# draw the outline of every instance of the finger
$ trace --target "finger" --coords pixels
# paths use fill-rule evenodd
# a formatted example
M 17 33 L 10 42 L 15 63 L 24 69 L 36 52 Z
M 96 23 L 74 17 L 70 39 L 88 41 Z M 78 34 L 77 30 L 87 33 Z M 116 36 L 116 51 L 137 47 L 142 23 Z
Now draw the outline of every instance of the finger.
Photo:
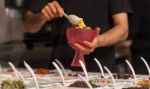
M 80 45 L 77 43 L 74 44 L 75 49 L 80 50 L 80 51 L 84 50 L 84 47 Z
M 89 48 L 94 48 L 95 49 L 96 48 L 98 43 L 97 42 L 98 37 L 100 32 L 100 28 L 98 27 L 95 29 L 96 35 L 92 42 L 86 41 L 84 41 L 84 44 Z
M 29 16 L 29 17 L 33 15 L 34 14 L 30 11 L 27 11 L 27 14 L 25 14 Z
M 57 17 L 58 17 L 56 8 L 54 6 L 52 3 L 48 3 L 48 7 L 51 8 L 51 12 Z
M 96 48 L 96 46 L 97 44 L 93 41 L 94 42 L 84 41 L 84 45 L 86 45 L 86 47 L 91 48 Z
M 79 50 L 84 54 L 88 54 L 94 51 L 90 49 L 84 47 L 79 44 L 75 43 L 74 46 L 77 50 Z
M 96 34 L 96 36 L 99 35 L 100 31 L 100 28 L 98 26 L 95 30 Z
M 48 21 L 50 18 L 46 12 L 44 8 L 42 11 L 42 13 L 46 18 Z
M 51 10 L 47 5 L 45 8 L 45 10 L 46 12 L 50 18 L 54 18 L 54 16 Z
M 53 1 L 55 7 L 57 11 L 59 16 L 62 17 L 64 12 L 63 8 L 61 7 L 57 1 Z

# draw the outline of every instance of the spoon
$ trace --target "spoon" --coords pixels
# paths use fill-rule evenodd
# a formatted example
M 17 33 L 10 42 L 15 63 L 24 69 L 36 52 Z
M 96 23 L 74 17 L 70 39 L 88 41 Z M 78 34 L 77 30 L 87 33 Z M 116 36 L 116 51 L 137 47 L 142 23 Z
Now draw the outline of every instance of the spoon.
M 59 66 L 61 68 L 64 75 L 65 76 L 69 75 L 66 73 L 68 72 L 66 72 L 64 67 L 62 63 L 57 59 L 55 59 L 55 61 Z
M 134 82 L 136 86 L 136 79 L 137 81 L 134 69 L 131 64 L 128 60 L 125 60 L 125 61 L 129 67 L 133 75 L 134 78 Z
M 94 60 L 97 64 L 101 72 L 103 77 L 105 78 L 104 72 L 101 64 L 97 58 L 94 58 Z
M 112 79 L 114 84 L 114 88 L 117 89 L 116 86 L 117 88 L 115 78 L 114 77 L 110 70 L 105 66 L 104 65 L 104 69 L 108 72 Z
M 36 89 L 40 89 L 39 86 L 36 75 L 35 74 L 33 71 L 33 69 L 29 66 L 31 65 L 27 64 L 24 60 L 24 64 L 27 69 L 31 74 L 34 80 L 36 85 Z
M 79 25 L 78 24 L 81 19 L 82 18 L 77 17 L 79 16 L 73 15 L 68 15 L 65 13 L 64 12 L 64 16 L 68 19 L 71 24 L 77 26 L 75 25 Z
M 19 78 L 20 77 L 25 84 L 25 80 L 23 76 L 16 68 L 13 63 L 9 62 L 8 63 L 11 67 L 15 73 L 16 77 Z
M 52 63 L 57 70 L 62 80 L 64 87 L 68 87 L 67 86 L 65 82 L 65 79 L 61 70 L 58 65 L 54 62 L 52 62 Z
M 144 63 L 147 68 L 149 74 L 150 76 L 150 69 L 149 65 L 146 60 L 142 57 L 141 58 L 141 59 Z
M 14 72 L 16 78 L 19 78 L 19 76 L 17 72 L 17 70 L 14 65 L 10 62 L 8 62 L 8 63 Z
M 83 71 L 85 74 L 86 79 L 89 80 L 88 77 L 87 69 L 86 68 L 84 63 L 80 60 L 79 61 L 79 62 L 83 70 Z

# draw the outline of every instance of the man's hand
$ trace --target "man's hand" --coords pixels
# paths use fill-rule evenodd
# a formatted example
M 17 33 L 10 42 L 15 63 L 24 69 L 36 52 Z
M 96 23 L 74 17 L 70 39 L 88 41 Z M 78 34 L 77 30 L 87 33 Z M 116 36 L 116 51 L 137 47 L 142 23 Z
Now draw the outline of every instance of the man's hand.
M 89 54 L 95 50 L 95 48 L 99 47 L 98 46 L 98 42 L 99 36 L 100 28 L 96 28 L 95 33 L 96 31 L 96 35 L 92 42 L 86 41 L 82 42 L 84 43 L 84 46 L 81 45 L 77 43 L 74 44 L 73 48 L 79 50 L 84 54 Z
M 41 12 L 42 12 L 42 13 L 46 18 L 48 21 L 58 17 L 62 17 L 64 12 L 64 10 L 63 9 L 57 1 L 52 1 L 54 2 L 49 3 L 43 8 Z

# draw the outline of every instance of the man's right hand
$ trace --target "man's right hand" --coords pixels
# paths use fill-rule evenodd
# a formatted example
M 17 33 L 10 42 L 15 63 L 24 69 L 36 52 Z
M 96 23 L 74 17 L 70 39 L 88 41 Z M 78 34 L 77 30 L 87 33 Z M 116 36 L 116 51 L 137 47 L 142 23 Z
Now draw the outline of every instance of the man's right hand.
M 57 1 L 52 1 L 54 2 L 49 3 L 43 8 L 41 12 L 42 12 L 42 13 L 45 17 L 47 20 L 48 21 L 52 20 L 53 19 L 58 17 L 62 17 L 64 12 L 64 10 L 63 9 Z

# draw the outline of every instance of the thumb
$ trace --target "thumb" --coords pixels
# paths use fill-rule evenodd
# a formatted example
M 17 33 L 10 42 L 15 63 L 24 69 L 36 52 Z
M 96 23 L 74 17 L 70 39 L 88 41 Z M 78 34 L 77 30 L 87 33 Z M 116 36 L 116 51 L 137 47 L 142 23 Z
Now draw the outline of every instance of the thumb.
M 100 32 L 100 28 L 98 26 L 95 30 L 97 36 L 98 36 Z

